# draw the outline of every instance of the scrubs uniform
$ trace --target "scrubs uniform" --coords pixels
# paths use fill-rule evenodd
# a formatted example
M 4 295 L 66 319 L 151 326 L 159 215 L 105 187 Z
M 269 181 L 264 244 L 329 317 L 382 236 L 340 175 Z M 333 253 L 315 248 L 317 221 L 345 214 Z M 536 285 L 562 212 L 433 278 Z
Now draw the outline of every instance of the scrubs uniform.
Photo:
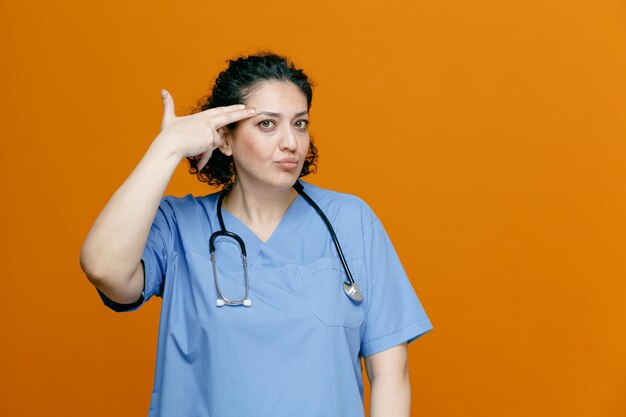
M 155 295 L 162 298 L 154 385 L 148 417 L 239 417 L 243 416 L 302 417 L 364 417 L 361 356 L 365 357 L 417 338 L 433 328 L 380 221 L 366 203 L 358 197 L 325 189 L 300 180 L 306 193 L 320 206 L 333 226 L 355 281 L 361 286 L 364 299 L 359 305 L 343 292 L 343 282 L 348 281 L 328 230 L 314 208 L 298 195 L 268 240 L 264 242 L 238 218 L 222 208 L 226 229 L 239 235 L 246 244 L 251 306 L 215 306 L 218 298 L 209 252 L 209 236 L 220 228 L 216 212 L 217 193 L 197 197 L 190 194 L 184 197 L 163 196 L 154 219 L 142 258 L 145 270 L 145 286 L 140 300 L 132 304 L 118 304 L 97 290 L 105 305 L 116 311 L 133 311 Z M 239 246 L 234 239 L 219 237 L 216 253 L 219 285 L 227 299 L 241 300 L 246 289 Z

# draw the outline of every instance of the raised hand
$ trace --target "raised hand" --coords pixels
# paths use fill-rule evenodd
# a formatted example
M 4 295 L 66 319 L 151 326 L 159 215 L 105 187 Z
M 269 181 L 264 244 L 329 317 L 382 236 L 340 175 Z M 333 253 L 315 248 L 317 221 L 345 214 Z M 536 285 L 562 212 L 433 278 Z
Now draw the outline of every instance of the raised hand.
M 165 90 L 161 90 L 164 109 L 159 136 L 164 136 L 166 140 L 175 142 L 176 147 L 182 157 L 193 157 L 201 154 L 201 158 L 197 165 L 200 172 L 208 161 L 214 149 L 220 146 L 223 142 L 223 127 L 233 122 L 254 116 L 255 109 L 246 109 L 243 104 L 212 108 L 195 114 L 179 117 L 175 116 L 174 101 L 170 94 Z

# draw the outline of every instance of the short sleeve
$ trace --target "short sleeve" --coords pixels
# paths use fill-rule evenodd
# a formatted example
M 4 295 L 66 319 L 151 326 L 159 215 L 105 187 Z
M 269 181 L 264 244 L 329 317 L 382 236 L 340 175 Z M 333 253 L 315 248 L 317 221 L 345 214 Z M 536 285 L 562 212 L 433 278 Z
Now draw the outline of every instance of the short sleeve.
M 365 357 L 388 349 L 404 342 L 410 343 L 433 328 L 426 313 L 407 276 L 395 250 L 380 220 L 372 213 L 372 222 L 370 228 L 364 232 L 364 241 L 366 273 L 365 310 L 365 326 L 361 343 L 361 354 Z
M 117 312 L 129 312 L 137 309 L 144 304 L 153 296 L 162 297 L 165 277 L 169 261 L 173 258 L 174 246 L 175 218 L 172 207 L 171 196 L 164 196 L 161 200 L 151 227 L 141 260 L 144 266 L 144 287 L 140 298 L 132 304 L 124 304 L 118 303 L 110 299 L 106 295 L 96 288 L 104 304 L 108 307 Z

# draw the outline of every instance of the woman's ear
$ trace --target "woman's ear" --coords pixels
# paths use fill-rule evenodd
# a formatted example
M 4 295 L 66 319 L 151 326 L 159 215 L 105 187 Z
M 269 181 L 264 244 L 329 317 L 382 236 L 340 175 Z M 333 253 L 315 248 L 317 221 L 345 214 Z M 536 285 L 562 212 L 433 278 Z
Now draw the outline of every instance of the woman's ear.
M 232 133 L 227 127 L 223 127 L 217 130 L 222 140 L 222 144 L 219 147 L 219 151 L 226 156 L 232 156 Z

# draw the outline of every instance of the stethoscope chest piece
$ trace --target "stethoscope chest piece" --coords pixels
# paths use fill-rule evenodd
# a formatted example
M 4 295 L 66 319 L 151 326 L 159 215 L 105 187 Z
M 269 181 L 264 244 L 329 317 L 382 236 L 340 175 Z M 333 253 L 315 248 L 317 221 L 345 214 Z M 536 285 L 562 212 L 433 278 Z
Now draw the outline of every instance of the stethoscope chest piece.
M 344 292 L 353 300 L 357 302 L 361 302 L 363 300 L 363 296 L 360 288 L 358 284 L 355 282 L 351 284 L 347 282 L 344 282 L 343 285 Z

